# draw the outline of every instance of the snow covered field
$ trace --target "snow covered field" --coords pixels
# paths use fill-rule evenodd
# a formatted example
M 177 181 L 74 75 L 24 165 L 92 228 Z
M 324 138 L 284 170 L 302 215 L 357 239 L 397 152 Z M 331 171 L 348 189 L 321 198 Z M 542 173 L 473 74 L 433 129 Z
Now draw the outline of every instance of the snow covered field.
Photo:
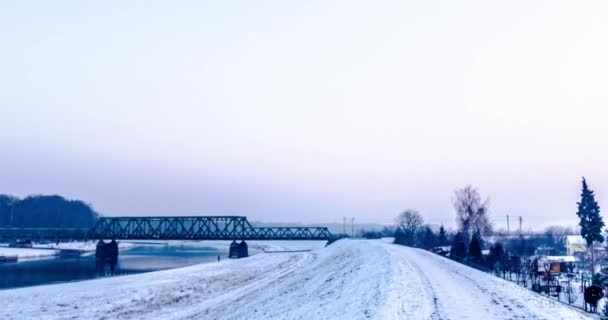
M 0 300 L 5 308 L 0 308 L 0 319 L 229 319 L 524 319 L 596 319 L 582 312 L 536 294 L 516 285 L 424 251 L 390 244 L 380 240 L 341 240 L 328 247 L 309 252 L 295 253 L 262 253 L 248 258 L 129 276 L 0 291 Z M 275 246 L 290 249 L 289 242 Z

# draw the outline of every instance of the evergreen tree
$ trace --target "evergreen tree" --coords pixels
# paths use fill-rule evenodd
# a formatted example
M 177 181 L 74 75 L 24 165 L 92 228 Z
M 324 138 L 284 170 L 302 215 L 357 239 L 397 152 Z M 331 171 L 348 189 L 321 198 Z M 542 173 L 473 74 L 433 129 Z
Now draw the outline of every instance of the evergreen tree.
M 406 237 L 405 233 L 401 227 L 397 227 L 394 233 L 394 242 L 395 244 L 406 245 Z
M 447 245 L 448 241 L 447 238 L 447 234 L 445 228 L 441 224 L 439 231 L 437 242 L 439 246 L 443 246 Z
M 436 237 L 431 228 L 427 226 L 425 228 L 423 244 L 423 248 L 426 249 L 430 249 L 436 246 Z
M 600 214 L 600 209 L 598 204 L 595 200 L 594 192 L 588 189 L 588 188 L 585 178 L 583 178 L 582 185 L 581 201 L 577 203 L 578 205 L 578 209 L 577 214 L 580 219 L 579 224 L 581 228 L 581 236 L 586 240 L 587 246 L 591 248 L 592 264 L 593 269 L 595 265 L 595 256 L 593 248 L 593 242 L 603 242 L 604 238 L 602 235 L 602 230 L 604 226 L 603 220 Z
M 453 240 L 450 252 L 450 257 L 453 258 L 458 259 L 462 259 L 467 256 L 466 255 L 466 247 L 464 239 L 462 232 L 458 232 L 455 236 Z
M 498 242 L 493 244 L 490 248 L 490 250 L 487 261 L 488 265 L 491 269 L 499 269 L 500 265 L 500 263 L 503 259 L 504 254 L 505 254 L 503 246 L 501 243 Z
M 473 235 L 469 246 L 469 256 L 474 259 L 478 261 L 481 260 L 482 255 L 481 248 L 481 235 L 479 231 L 480 230 L 476 230 Z

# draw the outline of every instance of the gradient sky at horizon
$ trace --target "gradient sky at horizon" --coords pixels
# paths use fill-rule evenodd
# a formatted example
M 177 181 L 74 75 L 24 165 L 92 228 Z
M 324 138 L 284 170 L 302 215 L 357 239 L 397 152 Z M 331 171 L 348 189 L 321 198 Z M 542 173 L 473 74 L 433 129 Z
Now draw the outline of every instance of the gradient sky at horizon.
M 360 222 L 390 223 L 405 208 L 418 208 L 429 223 L 453 225 L 452 190 L 471 183 L 491 199 L 492 220 L 497 228 L 505 228 L 505 214 L 524 217 L 524 228 L 538 229 L 552 224 L 575 225 L 581 178 L 585 175 L 600 204 L 608 210 L 608 131 L 606 127 L 608 99 L 608 22 L 606 1 L 565 2 L 553 1 L 170 1 L 37 2 L 7 1 L 0 3 L 0 143 L 0 192 L 21 196 L 32 194 L 58 194 L 87 201 L 105 215 L 239 214 L 249 216 L 251 220 L 297 222 L 341 222 L 344 215 Z

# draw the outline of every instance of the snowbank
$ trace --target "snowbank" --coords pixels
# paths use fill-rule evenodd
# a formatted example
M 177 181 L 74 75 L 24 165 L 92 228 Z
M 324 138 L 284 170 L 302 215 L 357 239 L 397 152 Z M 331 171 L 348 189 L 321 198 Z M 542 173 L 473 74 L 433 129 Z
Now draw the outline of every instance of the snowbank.
M 390 244 L 382 240 L 341 240 L 326 248 L 300 253 L 261 253 L 248 258 L 149 273 L 79 282 L 0 291 L 0 299 L 5 307 L 0 309 L 0 319 L 40 318 L 45 319 L 304 319 L 503 319 L 525 318 L 546 319 L 594 319 L 587 315 L 510 283 L 427 252 Z M 294 249 L 288 244 L 271 244 L 265 241 L 265 245 Z
M 53 256 L 58 254 L 60 252 L 57 250 L 38 249 L 24 248 L 0 247 L 0 256 L 4 255 L 7 256 L 18 256 L 18 260 L 22 260 L 40 258 Z
M 92 241 L 85 242 L 81 241 L 74 242 L 66 242 L 43 244 L 34 244 L 33 248 L 20 248 L 8 247 L 8 244 L 0 244 L 0 255 L 11 256 L 18 256 L 18 260 L 25 260 L 43 258 L 55 256 L 59 254 L 60 250 L 68 250 L 66 249 L 80 250 L 86 252 L 94 252 L 96 248 L 96 242 Z M 119 244 L 120 249 L 125 250 L 138 245 L 136 243 L 124 242 L 120 241 Z
M 91 251 L 95 251 L 96 247 L 97 241 L 76 241 L 72 242 L 64 242 L 44 244 L 34 244 L 34 248 L 42 248 L 59 249 L 66 250 L 70 249 L 72 250 Z M 137 245 L 136 243 L 122 241 L 118 241 L 119 249 L 126 249 L 131 248 Z

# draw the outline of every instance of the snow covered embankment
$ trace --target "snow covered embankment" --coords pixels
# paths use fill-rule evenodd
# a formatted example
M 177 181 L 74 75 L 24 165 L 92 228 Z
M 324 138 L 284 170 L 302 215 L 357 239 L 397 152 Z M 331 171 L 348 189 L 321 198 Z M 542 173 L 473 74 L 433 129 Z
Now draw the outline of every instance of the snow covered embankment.
M 398 261 L 397 272 L 402 273 L 398 278 L 414 292 L 418 291 L 418 301 L 425 301 L 418 305 L 409 293 L 405 295 L 409 305 L 417 308 L 418 317 L 405 317 L 409 319 L 542 319 L 598 319 L 593 316 L 532 292 L 517 285 L 423 250 L 398 246 L 394 246 L 389 249 L 394 256 L 393 261 Z
M 585 314 L 535 294 L 515 285 L 424 251 L 388 244 L 382 241 L 341 240 L 326 248 L 310 252 L 260 254 L 248 258 L 138 275 L 55 285 L 0 291 L 0 299 L 6 307 L 0 310 L 0 319 L 40 318 L 49 319 L 81 318 L 86 319 L 505 319 L 524 318 L 547 319 L 594 319 Z

